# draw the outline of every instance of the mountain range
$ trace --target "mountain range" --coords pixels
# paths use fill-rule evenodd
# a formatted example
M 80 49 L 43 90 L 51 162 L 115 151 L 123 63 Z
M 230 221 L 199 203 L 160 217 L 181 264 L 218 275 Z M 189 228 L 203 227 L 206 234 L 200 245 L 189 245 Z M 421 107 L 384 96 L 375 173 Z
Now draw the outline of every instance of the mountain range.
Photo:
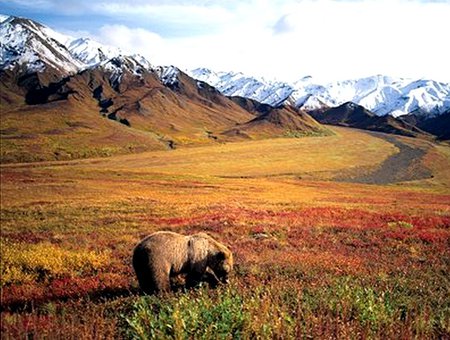
M 438 137 L 446 138 L 449 129 L 442 128 L 442 121 L 448 124 L 449 108 L 449 85 L 425 80 L 414 81 L 396 80 L 379 76 L 371 78 L 321 85 L 315 84 L 311 78 L 304 78 L 294 84 L 271 82 L 233 73 L 218 73 L 205 69 L 184 72 L 173 66 L 155 66 L 140 55 L 126 55 L 119 49 L 103 45 L 91 39 L 64 35 L 30 19 L 0 15 L 0 93 L 2 122 L 1 131 L 2 144 L 1 157 L 2 162 L 66 159 L 147 150 L 174 148 L 180 145 L 194 145 L 280 136 L 330 135 L 330 130 L 318 122 L 359 127 L 417 136 L 427 136 L 435 131 Z M 331 108 L 348 102 L 363 105 L 373 104 L 371 111 L 358 110 L 351 120 L 330 121 Z M 361 123 L 361 112 L 371 117 L 369 127 Z M 388 114 L 392 119 L 380 121 L 372 118 Z M 348 106 L 352 110 L 357 106 Z
M 307 112 L 322 123 L 349 126 L 360 128 L 411 135 L 416 135 L 424 132 L 435 135 L 440 139 L 450 139 L 450 127 L 447 123 L 450 119 L 450 84 L 438 82 L 432 80 L 395 78 L 379 75 L 358 79 L 330 82 L 317 82 L 310 76 L 304 77 L 293 83 L 266 80 L 261 78 L 247 76 L 242 73 L 226 72 L 217 72 L 204 68 L 198 68 L 188 72 L 193 78 L 206 82 L 215 87 L 224 94 L 230 96 L 240 96 L 258 101 L 275 107 L 288 106 Z M 359 113 L 365 112 L 364 116 L 358 115 L 358 120 L 354 115 L 352 120 L 343 121 L 334 116 L 337 111 L 331 109 L 339 107 L 345 111 L 349 110 L 348 102 L 357 105 L 350 108 L 363 107 L 364 111 L 358 109 Z M 372 117 L 368 125 L 367 117 Z
M 230 96 L 240 96 L 256 100 L 275 107 L 285 104 L 309 110 L 314 110 L 338 106 L 349 101 L 362 106 L 379 116 L 390 115 L 396 117 L 414 113 L 429 116 L 434 116 L 442 114 L 450 109 L 450 84 L 440 83 L 432 80 L 395 78 L 379 75 L 358 79 L 330 82 L 317 82 L 311 76 L 304 77 L 293 83 L 288 83 L 276 81 L 270 81 L 260 78 L 250 77 L 241 73 L 227 72 L 217 72 L 204 68 L 199 68 L 188 72 L 192 77 L 206 82 L 215 87 L 224 94 Z

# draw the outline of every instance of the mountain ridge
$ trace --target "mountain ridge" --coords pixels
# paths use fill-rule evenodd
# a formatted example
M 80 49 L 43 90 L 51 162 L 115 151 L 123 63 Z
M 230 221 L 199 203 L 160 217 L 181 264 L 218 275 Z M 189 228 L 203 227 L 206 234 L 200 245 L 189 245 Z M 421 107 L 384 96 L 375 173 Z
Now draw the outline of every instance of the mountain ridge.
M 56 159 L 67 159 L 148 150 L 173 149 L 180 146 L 199 145 L 232 141 L 237 138 L 222 133 L 236 126 L 242 126 L 255 119 L 256 114 L 246 109 L 208 84 L 194 79 L 174 66 L 156 67 L 140 55 L 122 55 L 120 50 L 111 50 L 89 39 L 78 39 L 61 35 L 45 26 L 25 18 L 9 17 L 0 24 L 0 30 L 7 33 L 0 37 L 1 66 L 0 75 L 0 97 L 2 101 L 2 152 L 1 159 L 8 162 Z M 296 132 L 307 134 L 310 127 L 322 131 L 327 131 L 309 115 L 291 112 L 297 124 L 294 128 L 302 130 Z M 254 127 L 252 138 L 284 136 L 285 128 L 281 125 L 276 129 L 271 129 L 268 135 L 259 133 L 259 126 Z M 72 49 L 55 39 L 64 40 Z
M 393 117 L 389 115 L 379 116 L 359 105 L 352 102 L 347 102 L 336 107 L 330 108 L 324 111 L 319 111 L 311 113 L 312 117 L 321 123 L 347 127 L 351 127 L 381 132 L 397 134 L 412 137 L 422 137 L 432 139 L 432 136 L 419 128 L 414 124 L 397 117 Z
M 450 108 L 450 84 L 437 82 L 432 80 L 396 78 L 380 75 L 357 79 L 329 82 L 315 82 L 312 77 L 304 77 L 294 83 L 281 82 L 277 81 L 273 82 L 258 78 L 246 76 L 242 73 L 226 72 L 217 72 L 204 68 L 198 68 L 189 72 L 192 77 L 207 82 L 216 87 L 226 95 L 237 95 L 256 100 L 274 106 L 286 104 L 309 111 L 320 109 L 324 107 L 335 107 L 350 101 L 363 106 L 377 115 L 382 116 L 389 114 L 395 117 L 405 115 L 420 110 L 422 114 L 430 117 L 444 113 Z
M 284 105 L 290 105 L 308 111 L 312 111 L 329 107 L 335 107 L 350 101 L 360 105 L 380 116 L 389 114 L 396 117 L 418 112 L 427 118 L 442 114 L 450 109 L 450 84 L 437 82 L 432 80 L 395 78 L 381 75 L 357 79 L 331 82 L 317 82 L 311 77 L 304 77 L 295 82 L 269 81 L 263 78 L 250 77 L 240 72 L 215 72 L 206 68 L 199 68 L 186 73 L 193 77 L 215 87 L 226 96 L 236 96 L 248 98 L 276 107 Z M 103 45 L 89 38 L 76 38 L 61 34 L 45 26 L 25 18 L 3 15 L 0 50 L 0 64 L 2 69 L 24 64 L 32 71 L 40 71 L 43 66 L 42 59 L 47 64 L 57 68 L 67 75 L 95 66 L 117 57 L 125 57 L 133 59 L 151 70 L 155 67 L 143 57 L 138 55 L 125 56 L 120 49 Z M 24 36 L 17 23 L 26 24 L 33 33 Z M 42 42 L 43 36 L 40 30 L 51 38 Z M 48 60 L 51 54 L 56 55 L 59 60 Z M 35 47 L 31 40 L 40 43 Z
M 326 124 L 341 125 L 363 129 L 388 132 L 411 136 L 423 136 L 430 139 L 430 134 L 435 136 L 439 139 L 449 139 L 450 126 L 448 116 L 450 108 L 450 84 L 442 83 L 431 80 L 411 80 L 380 75 L 357 79 L 321 84 L 316 83 L 312 77 L 305 77 L 292 84 L 267 81 L 261 78 L 248 77 L 241 73 L 214 72 L 204 68 L 192 70 L 191 75 L 195 78 L 208 82 L 227 95 L 233 95 L 238 94 L 243 97 L 277 107 L 290 106 L 299 111 L 307 112 L 322 123 Z M 348 103 L 353 103 L 364 108 L 369 114 L 360 115 L 346 122 L 342 122 L 342 108 Z

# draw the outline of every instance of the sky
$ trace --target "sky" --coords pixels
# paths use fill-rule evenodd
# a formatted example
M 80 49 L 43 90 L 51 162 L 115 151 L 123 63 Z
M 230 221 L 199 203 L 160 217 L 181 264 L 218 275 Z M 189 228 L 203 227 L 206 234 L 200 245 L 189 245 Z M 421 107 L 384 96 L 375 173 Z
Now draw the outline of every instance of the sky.
M 395 77 L 424 78 L 450 82 L 450 51 L 448 47 L 450 32 L 450 0 L 239 0 L 201 0 L 197 1 L 167 0 L 0 0 L 0 13 L 26 17 L 40 22 L 58 31 L 77 37 L 90 37 L 104 44 L 120 47 L 125 52 L 142 54 L 154 65 L 175 65 L 182 69 L 205 67 L 218 71 L 236 71 L 250 75 L 291 82 L 309 75 L 319 80 L 341 80 L 381 74 Z

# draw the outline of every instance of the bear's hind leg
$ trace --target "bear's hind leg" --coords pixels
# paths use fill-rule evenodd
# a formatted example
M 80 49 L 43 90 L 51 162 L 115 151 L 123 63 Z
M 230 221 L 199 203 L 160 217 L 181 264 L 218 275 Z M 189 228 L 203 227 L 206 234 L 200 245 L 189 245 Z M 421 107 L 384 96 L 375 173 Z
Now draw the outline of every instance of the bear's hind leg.
M 155 286 L 155 291 L 158 292 L 167 292 L 171 290 L 170 279 L 170 268 L 164 267 L 157 267 L 159 268 L 155 268 L 153 275 L 153 279 Z
M 146 294 L 153 294 L 155 291 L 155 283 L 151 271 L 146 268 L 142 269 L 140 269 L 136 270 L 137 277 L 140 289 Z

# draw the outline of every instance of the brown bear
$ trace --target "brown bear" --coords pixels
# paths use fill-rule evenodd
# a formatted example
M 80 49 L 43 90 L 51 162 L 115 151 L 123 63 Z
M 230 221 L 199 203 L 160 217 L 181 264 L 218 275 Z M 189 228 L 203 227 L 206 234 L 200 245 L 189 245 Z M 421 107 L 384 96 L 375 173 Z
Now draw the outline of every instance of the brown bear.
M 145 238 L 135 247 L 133 255 L 133 266 L 139 282 L 140 288 L 147 294 L 170 291 L 173 287 L 173 281 L 178 285 L 182 282 L 185 287 L 189 288 L 197 285 L 204 280 L 212 286 L 216 286 L 219 282 L 226 283 L 233 266 L 233 257 L 231 251 L 224 245 L 218 242 L 204 232 L 188 236 L 166 231 L 161 231 L 152 234 Z

